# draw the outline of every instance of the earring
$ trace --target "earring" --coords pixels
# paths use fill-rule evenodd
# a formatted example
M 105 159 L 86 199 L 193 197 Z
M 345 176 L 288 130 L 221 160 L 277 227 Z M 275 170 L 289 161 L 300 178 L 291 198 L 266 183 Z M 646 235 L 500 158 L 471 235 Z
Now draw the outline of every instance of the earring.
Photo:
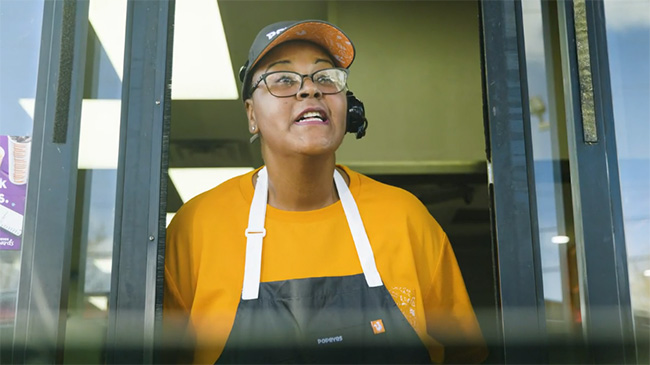
M 252 126 L 251 129 L 252 133 L 253 132 L 256 130 L 256 126 Z

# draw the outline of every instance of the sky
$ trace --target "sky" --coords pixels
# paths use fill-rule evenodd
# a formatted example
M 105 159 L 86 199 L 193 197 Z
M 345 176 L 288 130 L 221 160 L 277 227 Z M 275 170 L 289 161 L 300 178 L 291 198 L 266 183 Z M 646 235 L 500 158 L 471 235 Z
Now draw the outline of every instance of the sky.
M 35 98 L 43 12 L 43 1 L 0 0 L 0 81 L 0 131 L 0 135 L 31 135 L 33 122 L 30 116 L 19 104 L 19 98 Z

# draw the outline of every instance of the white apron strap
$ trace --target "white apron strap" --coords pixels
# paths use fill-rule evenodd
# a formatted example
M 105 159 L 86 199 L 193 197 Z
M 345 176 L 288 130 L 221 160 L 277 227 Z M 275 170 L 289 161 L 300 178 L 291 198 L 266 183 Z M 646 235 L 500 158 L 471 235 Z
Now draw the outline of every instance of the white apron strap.
M 262 248 L 263 239 L 266 234 L 265 225 L 265 217 L 268 195 L 268 178 L 266 169 L 265 167 L 258 171 L 258 176 L 249 214 L 248 227 L 245 232 L 247 239 L 244 278 L 242 296 L 242 300 L 257 299 L 259 294 L 259 288 L 261 272 Z
M 355 245 L 360 263 L 363 270 L 366 281 L 369 287 L 377 287 L 383 284 L 377 269 L 372 249 L 356 203 L 348 187 L 340 173 L 335 168 L 334 178 L 337 189 Z
M 250 210 L 248 227 L 245 232 L 247 239 L 244 279 L 242 294 L 242 300 L 258 299 L 261 271 L 262 249 L 263 238 L 266 234 L 265 225 L 265 218 L 268 195 L 268 178 L 265 166 L 258 173 L 258 177 Z M 334 178 L 336 186 L 351 232 L 361 266 L 367 283 L 369 287 L 375 287 L 383 285 L 375 263 L 374 255 L 355 201 L 347 185 L 339 172 L 335 169 Z

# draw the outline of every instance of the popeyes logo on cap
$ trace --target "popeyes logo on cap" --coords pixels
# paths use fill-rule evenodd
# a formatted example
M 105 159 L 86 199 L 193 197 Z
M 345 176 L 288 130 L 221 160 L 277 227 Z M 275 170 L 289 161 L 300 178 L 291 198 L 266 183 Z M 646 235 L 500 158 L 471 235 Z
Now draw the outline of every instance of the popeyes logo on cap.
M 266 34 L 267 38 L 270 40 L 274 37 L 282 32 L 288 28 L 286 27 L 282 27 L 284 28 L 280 28 L 274 31 L 272 31 Z

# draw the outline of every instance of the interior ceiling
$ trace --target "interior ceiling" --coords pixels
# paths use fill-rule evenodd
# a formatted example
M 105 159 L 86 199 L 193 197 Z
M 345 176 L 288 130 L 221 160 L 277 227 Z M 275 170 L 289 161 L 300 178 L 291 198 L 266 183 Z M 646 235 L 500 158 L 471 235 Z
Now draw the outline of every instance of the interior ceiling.
M 170 167 L 258 166 L 262 164 L 258 143 L 250 144 L 243 104 L 241 100 L 173 100 L 172 105 L 172 120 L 169 157 Z M 470 250 L 477 244 L 489 244 L 489 217 L 486 172 L 475 172 L 471 174 L 434 174 L 413 176 L 383 175 L 371 176 L 377 179 L 409 190 L 422 200 L 450 237 L 457 250 L 465 247 Z M 224 29 L 229 48 L 234 75 L 238 74 L 239 69 L 246 59 L 250 44 L 261 27 L 274 22 L 293 19 L 328 19 L 328 5 L 326 1 L 244 1 L 228 0 L 218 2 Z M 170 180 L 168 195 L 168 211 L 175 212 L 182 203 Z
M 230 1 L 218 1 L 222 22 L 228 45 L 234 75 L 238 75 L 238 70 L 247 58 L 249 47 L 260 28 L 271 23 L 285 20 L 298 19 L 327 19 L 327 3 L 323 1 Z M 205 139 L 214 141 L 218 144 L 229 143 L 233 141 L 246 142 L 238 148 L 248 148 L 252 160 L 250 164 L 256 166 L 262 161 L 254 157 L 259 155 L 257 145 L 248 146 L 249 135 L 242 100 L 173 100 L 172 105 L 172 122 L 171 137 L 172 143 L 176 141 Z M 183 166 L 188 163 L 181 161 L 169 161 Z M 221 161 L 226 165 L 231 165 L 230 161 Z M 240 81 L 236 78 L 236 83 L 240 89 Z M 240 154 L 247 154 L 243 150 Z

